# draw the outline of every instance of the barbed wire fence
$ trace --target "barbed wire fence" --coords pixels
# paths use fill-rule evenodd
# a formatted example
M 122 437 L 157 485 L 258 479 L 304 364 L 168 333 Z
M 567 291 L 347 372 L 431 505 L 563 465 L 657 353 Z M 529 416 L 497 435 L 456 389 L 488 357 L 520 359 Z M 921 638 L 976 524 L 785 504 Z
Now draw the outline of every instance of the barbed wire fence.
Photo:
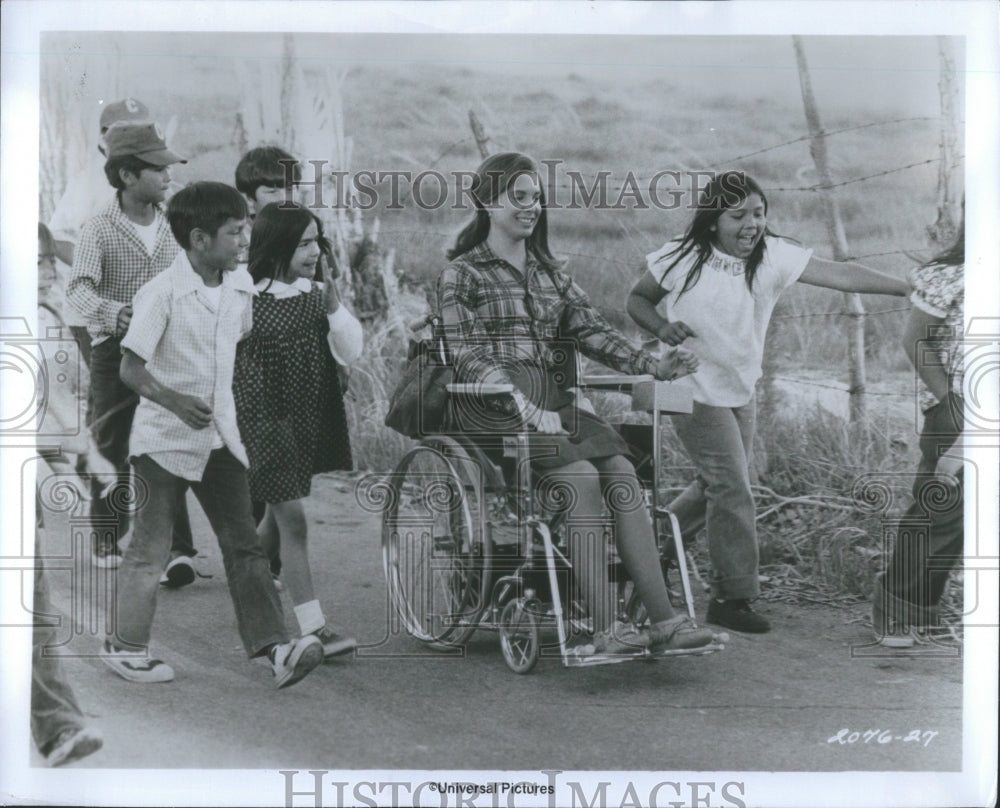
M 941 146 L 939 155 L 845 178 L 821 177 L 812 184 L 777 184 L 764 186 L 767 192 L 821 195 L 885 177 L 934 165 L 938 167 L 938 221 L 928 228 L 932 247 L 946 241 L 954 232 L 956 199 L 961 195 L 952 191 L 964 160 L 955 134 L 960 124 L 955 112 L 954 58 L 948 38 L 941 38 L 941 74 L 939 83 L 942 111 L 940 116 L 910 116 L 868 121 L 796 136 L 703 165 L 705 171 L 727 168 L 750 159 L 808 142 L 820 135 L 825 142 L 866 130 L 940 121 Z M 265 117 L 273 130 L 268 137 L 263 120 L 258 126 L 249 125 L 250 98 L 261 94 L 247 90 L 240 108 L 244 118 L 235 128 L 242 149 L 251 141 L 285 141 L 299 137 L 319 118 L 314 108 L 321 95 L 329 102 L 331 125 L 315 133 L 327 147 L 322 153 L 334 152 L 333 164 L 349 170 L 351 139 L 344 135 L 343 113 L 339 106 L 339 87 L 345 78 L 338 73 L 323 87 L 304 90 L 301 76 L 288 92 L 275 85 L 273 95 L 280 98 L 291 93 L 306 112 L 290 116 L 294 110 L 283 102 L 281 111 Z M 41 216 L 45 219 L 67 178 L 88 151 L 96 134 L 73 122 L 89 117 L 66 115 L 67 101 L 76 101 L 70 81 L 49 81 L 42 95 L 42 151 L 54 159 L 42 161 Z M 862 318 L 888 316 L 908 310 L 906 305 L 871 311 L 812 311 L 776 314 L 773 319 L 779 322 L 824 319 L 847 320 L 855 329 Z M 845 248 L 837 258 L 853 261 L 902 255 L 916 264 L 930 255 L 931 248 L 915 245 L 911 248 L 855 253 Z M 330 225 L 345 236 L 337 240 L 341 246 L 358 240 L 359 219 L 342 210 L 334 210 Z M 483 127 L 477 136 L 474 124 L 470 133 L 449 143 L 426 169 L 434 168 L 461 146 L 473 143 L 481 147 L 488 137 Z M 106 97 L 118 96 L 118 53 L 109 56 L 99 70 L 107 87 Z M 620 193 L 630 181 L 650 181 L 655 175 L 625 178 L 608 172 L 605 178 L 612 193 Z M 424 231 L 410 235 L 445 240 L 454 234 Z M 849 386 L 851 397 L 863 397 L 866 386 L 853 383 Z M 799 384 L 818 387 L 844 388 L 800 378 Z M 577 183 L 557 182 L 558 188 L 579 190 Z M 392 234 L 383 230 L 383 236 L 404 236 L 407 231 L 394 229 Z M 911 391 L 896 393 L 871 393 L 878 395 L 913 396 Z M 88 65 L 92 83 L 95 75 L 94 65 Z M 285 73 L 291 58 L 284 60 Z M 863 359 L 863 345 L 857 352 Z M 279 83 L 286 77 L 274 77 Z M 582 256 L 594 260 L 600 256 Z M 376 273 L 384 279 L 385 271 Z

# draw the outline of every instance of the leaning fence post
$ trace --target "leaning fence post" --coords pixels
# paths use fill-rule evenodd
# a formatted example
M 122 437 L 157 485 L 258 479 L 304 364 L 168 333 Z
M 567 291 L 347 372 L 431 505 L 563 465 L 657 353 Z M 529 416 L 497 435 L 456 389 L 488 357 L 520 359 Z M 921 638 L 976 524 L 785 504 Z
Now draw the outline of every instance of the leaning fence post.
M 837 202 L 831 190 L 832 181 L 827 161 L 826 134 L 822 126 L 812 89 L 803 43 L 800 36 L 792 36 L 796 57 L 806 119 L 810 135 L 810 152 L 818 173 L 818 184 L 816 189 L 822 199 L 826 213 L 826 223 L 835 261 L 845 261 L 848 256 L 847 242 Z M 865 414 L 865 394 L 866 380 L 864 347 L 865 311 L 859 295 L 855 293 L 846 293 L 846 313 L 848 317 L 848 355 L 850 378 L 850 420 L 854 422 L 863 421 Z
M 473 110 L 469 110 L 469 122 L 482 159 L 488 157 L 490 153 L 488 146 L 489 138 L 482 124 Z
M 950 244 L 955 238 L 957 231 L 954 215 L 955 200 L 953 199 L 954 169 L 958 160 L 957 119 L 955 105 L 957 94 L 954 47 L 951 38 L 944 36 L 938 37 L 940 71 L 938 83 L 941 109 L 939 150 L 940 154 L 937 183 L 937 219 L 933 225 L 928 226 L 927 233 L 932 245 L 938 249 Z

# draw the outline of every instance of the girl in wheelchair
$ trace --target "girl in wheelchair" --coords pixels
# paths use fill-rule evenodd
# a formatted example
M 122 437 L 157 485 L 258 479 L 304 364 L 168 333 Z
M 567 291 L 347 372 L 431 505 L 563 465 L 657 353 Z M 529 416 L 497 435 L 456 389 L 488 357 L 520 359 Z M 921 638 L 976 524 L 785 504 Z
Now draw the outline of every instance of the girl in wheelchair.
M 634 347 L 603 318 L 549 250 L 545 201 L 535 161 L 521 153 L 502 153 L 487 158 L 477 170 L 470 189 L 476 212 L 447 254 L 451 262 L 438 281 L 438 308 L 458 383 L 511 384 L 520 422 L 528 426 L 532 470 L 546 490 L 557 491 L 566 499 L 569 553 L 579 593 L 592 619 L 593 641 L 581 648 L 603 655 L 632 654 L 644 647 L 653 653 L 706 647 L 713 642 L 712 630 L 698 628 L 688 616 L 676 614 L 668 597 L 652 527 L 626 443 L 606 421 L 580 407 L 558 368 L 567 351 L 576 351 L 622 373 L 651 375 L 662 381 L 694 372 L 697 362 L 689 351 L 679 348 L 659 359 Z M 603 520 L 605 506 L 612 512 L 617 551 L 645 606 L 651 623 L 647 632 L 615 620 L 602 531 L 593 527 Z M 474 432 L 492 421 L 467 415 L 457 428 Z

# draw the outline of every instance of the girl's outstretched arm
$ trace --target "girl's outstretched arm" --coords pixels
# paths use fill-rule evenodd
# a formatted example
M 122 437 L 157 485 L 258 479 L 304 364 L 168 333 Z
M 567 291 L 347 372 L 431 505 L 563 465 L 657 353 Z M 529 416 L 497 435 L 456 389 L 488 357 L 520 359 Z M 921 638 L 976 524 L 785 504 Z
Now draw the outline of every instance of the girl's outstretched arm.
M 848 292 L 908 296 L 910 288 L 906 281 L 875 270 L 855 262 L 840 262 L 813 256 L 809 261 L 798 280 L 803 283 Z

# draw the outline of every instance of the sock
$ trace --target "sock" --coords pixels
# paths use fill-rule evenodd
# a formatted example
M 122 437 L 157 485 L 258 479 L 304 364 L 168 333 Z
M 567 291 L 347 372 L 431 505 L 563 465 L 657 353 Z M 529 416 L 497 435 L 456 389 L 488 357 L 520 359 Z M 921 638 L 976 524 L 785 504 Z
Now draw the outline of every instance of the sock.
M 310 601 L 294 606 L 295 615 L 302 635 L 304 636 L 319 630 L 325 625 L 325 618 L 319 600 L 315 599 Z

